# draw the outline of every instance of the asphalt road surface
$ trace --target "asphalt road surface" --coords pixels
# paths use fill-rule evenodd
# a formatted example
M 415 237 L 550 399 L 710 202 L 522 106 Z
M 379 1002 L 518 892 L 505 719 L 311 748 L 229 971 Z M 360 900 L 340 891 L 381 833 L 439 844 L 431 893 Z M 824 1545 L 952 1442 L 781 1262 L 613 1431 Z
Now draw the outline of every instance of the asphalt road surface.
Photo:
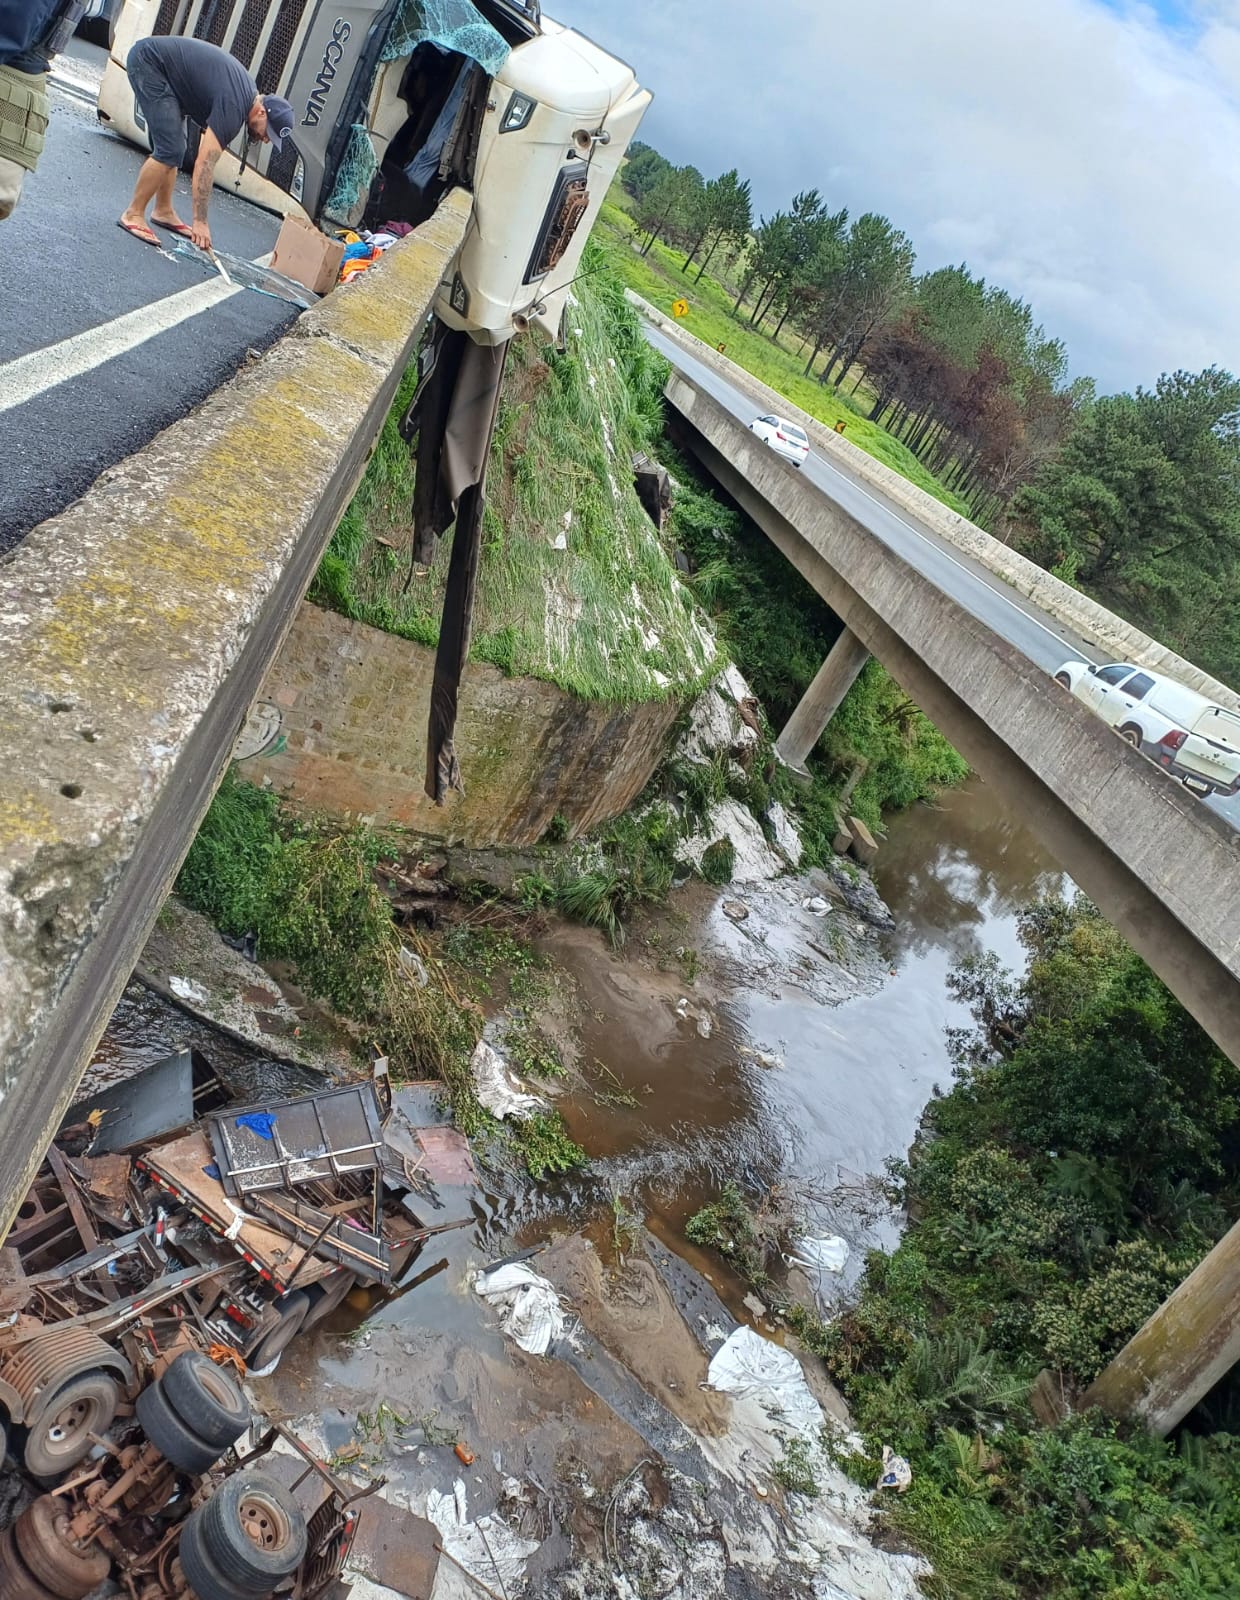
M 1045 613 L 978 562 L 960 552 L 871 487 L 812 451 L 802 469 L 803 475 L 940 589 L 1017 647 L 1051 676 L 1068 659 L 1100 662 L 1109 659 L 1100 649 Z M 649 341 L 683 373 L 747 426 L 761 411 L 754 400 L 648 323 L 644 330 Z M 1227 799 L 1215 796 L 1204 802 L 1240 829 L 1240 796 Z M 1048 683 L 1048 692 L 1063 692 Z
M 115 224 L 128 201 L 143 154 L 97 124 L 90 87 L 102 71 L 104 52 L 76 40 L 53 76 L 52 115 L 45 152 L 11 219 L 0 224 L 0 551 L 11 548 L 35 525 L 79 498 L 99 474 L 185 414 L 234 373 L 249 351 L 266 349 L 297 313 L 290 305 L 251 291 L 233 290 L 193 261 L 170 257 L 123 234 Z M 216 248 L 254 260 L 272 251 L 279 219 L 217 190 L 210 206 Z M 178 180 L 177 209 L 185 220 L 191 215 L 187 176 Z

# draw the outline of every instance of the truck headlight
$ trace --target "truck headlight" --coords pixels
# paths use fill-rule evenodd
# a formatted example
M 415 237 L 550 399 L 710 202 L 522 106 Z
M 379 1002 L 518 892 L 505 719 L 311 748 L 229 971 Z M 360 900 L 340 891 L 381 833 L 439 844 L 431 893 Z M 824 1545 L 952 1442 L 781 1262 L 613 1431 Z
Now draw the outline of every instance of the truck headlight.
M 296 161 L 290 185 L 290 193 L 292 198 L 299 202 L 302 200 L 304 189 L 304 178 L 305 174 L 304 161 L 300 156 Z
M 503 115 L 499 132 L 503 134 L 521 130 L 529 123 L 537 103 L 534 99 L 519 92 L 514 92 Z
M 455 312 L 463 318 L 467 318 L 469 307 L 469 294 L 459 270 L 454 276 L 449 295 L 449 302 Z

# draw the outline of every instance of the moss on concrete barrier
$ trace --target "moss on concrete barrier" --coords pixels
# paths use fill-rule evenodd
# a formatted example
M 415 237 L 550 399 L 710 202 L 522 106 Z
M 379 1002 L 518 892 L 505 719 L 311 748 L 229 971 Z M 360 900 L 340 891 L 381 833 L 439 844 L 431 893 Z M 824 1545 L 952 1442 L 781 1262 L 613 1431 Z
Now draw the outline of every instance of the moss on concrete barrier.
M 284 339 L 196 410 L 101 478 L 82 500 L 34 530 L 4 565 L 0 588 L 0 928 L 0 1230 L 7 1225 L 118 995 L 218 780 L 237 730 L 288 628 L 337 520 L 352 494 L 441 280 L 460 247 L 470 213 L 471 197 L 459 191 L 446 199 L 435 216 L 361 279 L 302 316 Z

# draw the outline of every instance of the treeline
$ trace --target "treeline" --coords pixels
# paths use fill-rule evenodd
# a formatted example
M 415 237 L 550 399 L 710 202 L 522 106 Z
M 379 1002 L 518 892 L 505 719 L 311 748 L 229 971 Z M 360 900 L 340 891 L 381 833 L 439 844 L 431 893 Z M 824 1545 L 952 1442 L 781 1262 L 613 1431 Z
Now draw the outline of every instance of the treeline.
M 1162 375 L 1152 390 L 1097 398 L 1090 378 L 1069 379 L 1066 347 L 1037 323 L 1029 305 L 960 264 L 917 274 L 913 242 L 884 215 L 832 210 L 817 189 L 800 192 L 785 210 L 754 220 L 749 183 L 734 170 L 707 181 L 693 166 L 676 167 L 649 146 L 637 144 L 623 173 L 643 254 L 659 241 L 684 253 L 680 269 L 694 282 L 709 269 L 732 289 L 734 315 L 774 340 L 793 332 L 805 361 L 805 374 L 868 399 L 868 415 L 909 447 L 932 473 L 967 504 L 973 517 L 1044 565 L 1224 679 L 1240 685 L 1240 381 L 1219 368 Z
M 735 314 L 777 339 L 788 329 L 798 338 L 806 375 L 837 386 L 849 380 L 854 393 L 867 378 L 873 394 L 869 415 L 898 437 L 983 520 L 992 521 L 1005 512 L 1017 490 L 1060 445 L 1078 408 L 1092 396 L 1088 382 L 1069 383 L 1065 347 L 1038 326 L 1028 305 L 971 273 L 965 265 L 918 276 L 914 244 L 887 217 L 871 212 L 851 218 L 847 209 L 831 209 L 817 188 L 804 191 L 771 216 L 754 219 L 749 184 L 734 170 L 707 181 L 693 166 L 675 167 L 650 146 L 637 145 L 622 175 L 645 254 L 659 241 L 684 252 L 683 271 L 696 281 L 710 268 L 733 284 Z

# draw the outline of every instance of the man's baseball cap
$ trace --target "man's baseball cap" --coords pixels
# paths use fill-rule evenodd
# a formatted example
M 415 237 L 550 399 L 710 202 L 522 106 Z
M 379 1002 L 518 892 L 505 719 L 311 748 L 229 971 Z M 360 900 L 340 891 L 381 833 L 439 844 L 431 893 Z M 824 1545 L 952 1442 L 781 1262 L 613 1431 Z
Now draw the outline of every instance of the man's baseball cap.
M 280 152 L 285 138 L 291 135 L 295 120 L 292 106 L 288 101 L 278 96 L 268 95 L 261 98 L 267 113 L 267 126 L 268 138 L 276 150 Z

